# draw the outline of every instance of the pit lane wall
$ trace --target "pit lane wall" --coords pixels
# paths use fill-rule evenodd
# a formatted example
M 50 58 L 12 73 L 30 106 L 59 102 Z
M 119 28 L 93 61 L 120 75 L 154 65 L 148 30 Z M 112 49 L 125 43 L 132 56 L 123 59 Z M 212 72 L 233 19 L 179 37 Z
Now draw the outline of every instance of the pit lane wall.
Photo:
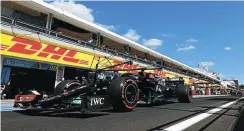
M 35 38 L 27 35 L 17 35 L 18 37 L 5 33 L 1 33 L 1 55 L 17 58 L 25 59 L 30 60 L 46 62 L 47 63 L 81 68 L 90 68 L 94 69 L 99 57 L 101 62 L 105 57 L 110 55 L 82 47 L 74 46 L 70 44 L 64 44 L 56 43 L 57 40 L 51 40 L 52 42 L 48 41 L 44 39 L 39 36 L 40 39 Z M 167 77 L 173 78 L 174 77 L 183 77 L 186 84 L 191 84 L 198 79 L 191 79 L 187 76 L 168 71 L 162 71 L 154 70 L 147 72 L 157 73 L 159 76 L 164 78 Z M 101 67 L 106 67 L 111 65 L 118 64 L 124 60 L 118 57 L 112 57 L 114 58 L 109 60 L 105 60 L 99 64 L 101 69 Z M 147 65 L 134 62 L 134 65 L 122 65 L 114 68 L 117 69 L 132 69 L 140 67 L 148 67 Z M 136 73 L 138 71 L 127 71 L 132 73 Z

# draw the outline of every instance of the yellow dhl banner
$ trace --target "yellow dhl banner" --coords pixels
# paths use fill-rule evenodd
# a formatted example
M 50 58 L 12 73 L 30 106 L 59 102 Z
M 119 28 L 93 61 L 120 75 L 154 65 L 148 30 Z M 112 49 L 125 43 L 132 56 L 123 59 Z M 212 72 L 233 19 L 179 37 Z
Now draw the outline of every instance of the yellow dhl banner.
M 57 44 L 45 42 L 46 43 L 41 43 L 40 41 L 36 40 L 31 40 L 24 38 L 15 37 L 1 33 L 1 50 L 0 54 L 3 55 L 25 59 L 29 59 L 38 61 L 42 61 L 52 63 L 60 64 L 68 66 L 73 66 L 77 67 L 90 68 L 95 69 L 95 66 L 99 57 L 100 57 L 100 61 L 101 61 L 106 58 L 93 54 L 85 53 L 81 50 L 76 49 L 72 49 L 68 47 L 61 46 Z M 162 77 L 168 77 L 170 78 L 179 77 L 181 76 L 171 74 L 166 72 L 154 70 L 155 71 L 146 71 L 149 72 L 155 73 Z M 111 65 L 122 63 L 119 61 L 114 59 L 112 60 L 105 60 L 98 65 L 102 65 L 103 66 L 99 68 L 106 67 Z M 115 67 L 115 69 L 132 69 L 139 68 L 139 66 L 137 65 L 129 65 L 125 64 L 120 66 Z M 186 77 L 183 77 L 185 81 L 186 84 L 190 84 L 193 82 Z M 138 71 L 127 71 L 132 73 L 136 73 Z
M 26 59 L 30 59 L 54 63 L 67 65 L 81 67 L 90 68 L 91 63 L 90 63 L 94 56 L 80 52 L 70 49 L 59 47 L 58 46 L 44 43 L 40 43 L 39 41 L 34 41 L 22 38 L 14 37 L 8 35 L 2 34 L 1 35 L 1 54 L 3 54 L 9 56 L 17 57 Z

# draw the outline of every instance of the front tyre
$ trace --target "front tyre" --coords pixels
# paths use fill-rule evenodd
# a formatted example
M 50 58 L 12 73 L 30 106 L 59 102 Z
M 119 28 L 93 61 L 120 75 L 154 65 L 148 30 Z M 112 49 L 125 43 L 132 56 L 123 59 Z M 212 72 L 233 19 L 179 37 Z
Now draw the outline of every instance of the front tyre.
M 77 88 L 82 85 L 77 81 L 75 80 L 65 80 L 61 82 L 55 87 L 53 95 L 55 96 L 56 95 L 60 95 L 61 94 Z
M 139 96 L 139 91 L 138 87 L 136 83 L 133 79 L 124 77 L 120 77 L 120 78 L 114 80 L 109 84 L 108 89 L 108 94 L 110 98 L 111 103 L 113 107 L 116 111 L 129 111 L 133 110 L 136 106 L 138 102 Z

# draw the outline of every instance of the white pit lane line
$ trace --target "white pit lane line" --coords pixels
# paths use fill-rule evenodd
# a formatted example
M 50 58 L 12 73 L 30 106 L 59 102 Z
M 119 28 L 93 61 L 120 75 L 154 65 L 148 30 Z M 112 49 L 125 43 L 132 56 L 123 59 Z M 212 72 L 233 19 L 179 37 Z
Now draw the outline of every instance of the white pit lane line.
M 242 97 L 236 100 L 225 104 L 217 108 L 215 108 L 204 113 L 202 113 L 194 117 L 188 119 L 179 123 L 169 127 L 163 130 L 166 131 L 181 131 L 201 121 L 204 119 L 205 119 L 210 116 L 214 113 L 221 111 L 224 108 L 226 108 L 234 104 L 240 100 L 244 98 L 244 97 Z

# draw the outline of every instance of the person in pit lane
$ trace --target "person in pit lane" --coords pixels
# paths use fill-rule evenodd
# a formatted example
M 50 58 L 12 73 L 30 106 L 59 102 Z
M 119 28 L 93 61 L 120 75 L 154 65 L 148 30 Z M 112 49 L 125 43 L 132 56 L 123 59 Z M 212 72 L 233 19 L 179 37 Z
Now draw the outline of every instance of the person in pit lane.
M 83 75 L 81 82 L 82 87 L 83 86 L 87 84 L 87 81 L 85 77 Z
M 118 71 L 114 71 L 113 75 L 113 79 L 117 79 L 120 75 Z

